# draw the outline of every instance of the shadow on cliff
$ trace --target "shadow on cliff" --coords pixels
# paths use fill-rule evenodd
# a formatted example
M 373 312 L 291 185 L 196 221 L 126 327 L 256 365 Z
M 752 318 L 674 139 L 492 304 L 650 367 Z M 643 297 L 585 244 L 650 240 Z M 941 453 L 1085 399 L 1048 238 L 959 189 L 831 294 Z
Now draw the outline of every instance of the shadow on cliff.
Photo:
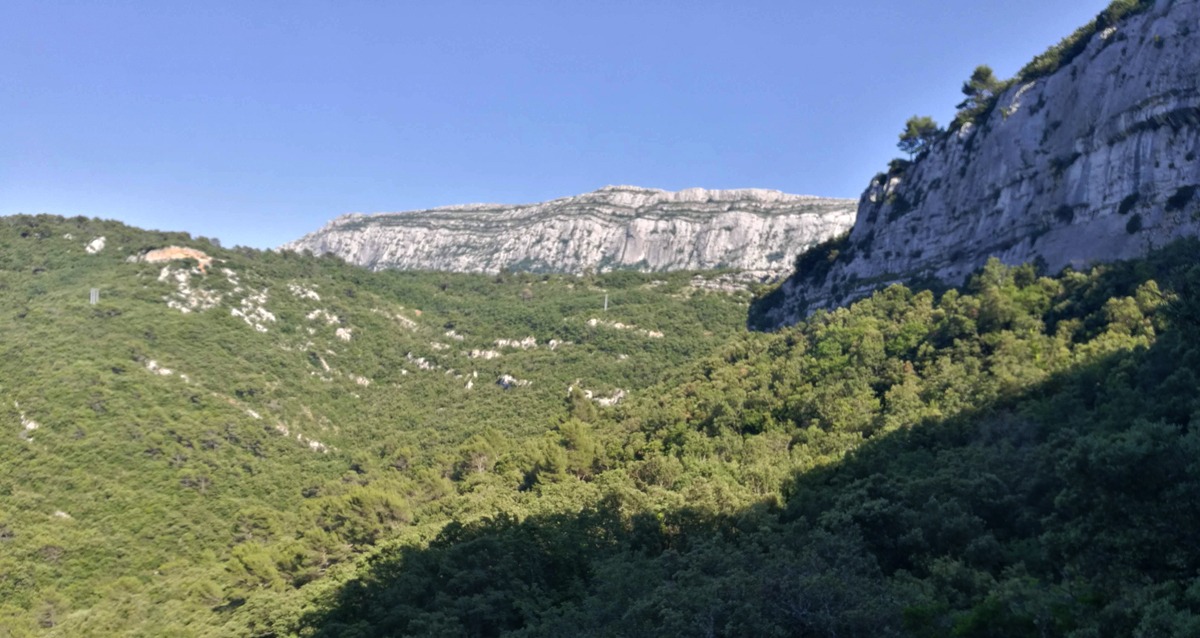
M 785 312 L 785 306 L 792 305 L 801 316 L 805 316 L 808 302 L 804 297 L 804 290 L 808 288 L 818 288 L 823 284 L 836 263 L 850 247 L 850 231 L 817 244 L 797 256 L 793 265 L 793 273 L 778 285 L 753 300 L 748 311 L 746 327 L 753 331 L 766 331 L 778 328 L 781 322 L 778 313 Z M 788 299 L 795 294 L 799 299 Z
M 590 636 L 702 635 L 822 636 L 953 635 L 1193 635 L 1200 609 L 1195 580 L 1200 572 L 1200 438 L 1190 425 L 1200 413 L 1200 348 L 1192 344 L 1199 297 L 1190 293 L 1174 307 L 1177 328 L 1161 333 L 1153 346 L 1107 356 L 950 419 L 928 421 L 872 438 L 840 462 L 794 477 L 781 506 L 761 505 L 720 517 L 695 509 L 650 513 L 638 511 L 630 496 L 615 492 L 577 514 L 491 519 L 449 526 L 427 547 L 386 550 L 294 628 L 305 636 L 455 635 Z

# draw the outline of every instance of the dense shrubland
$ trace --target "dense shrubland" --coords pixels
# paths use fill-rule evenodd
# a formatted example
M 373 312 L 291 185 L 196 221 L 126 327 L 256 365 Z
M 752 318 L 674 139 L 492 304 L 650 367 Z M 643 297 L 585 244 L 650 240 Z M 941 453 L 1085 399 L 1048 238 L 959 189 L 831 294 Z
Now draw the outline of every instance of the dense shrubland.
M 1200 354 L 1189 338 L 1199 274 L 1191 242 L 1141 261 L 1046 279 L 1029 267 L 1006 268 L 993 261 L 963 290 L 935 296 L 893 287 L 857 304 L 778 333 L 743 335 L 690 366 L 688 373 L 587 425 L 597 443 L 581 444 L 578 432 L 550 437 L 564 455 L 603 456 L 605 470 L 538 476 L 533 491 L 556 507 L 516 506 L 472 522 L 453 523 L 427 543 L 387 543 L 345 585 L 320 592 L 303 609 L 272 603 L 280 627 L 325 635 L 463 634 L 583 635 L 1191 635 L 1198 630 L 1196 582 L 1200 551 L 1192 537 L 1200 518 L 1200 441 L 1192 428 Z
M 1193 429 L 1200 352 L 1190 340 L 1200 305 L 1196 242 L 1181 243 L 1140 261 L 1053 276 L 992 262 L 961 289 L 938 294 L 894 286 L 854 305 L 772 334 L 743 332 L 748 295 L 703 292 L 688 285 L 690 276 L 619 273 L 594 278 L 367 273 L 332 260 L 216 247 L 204 241 L 90 220 L 23 217 L 0 224 L 0 293 L 3 297 L 0 408 L 8 434 L 0 436 L 0 625 L 15 635 L 564 635 L 1186 635 L 1197 631 L 1200 504 L 1200 444 Z M 173 283 L 158 281 L 163 264 L 126 263 L 127 257 L 165 244 L 194 245 L 222 261 L 188 281 L 232 294 L 213 310 L 183 314 L 165 306 Z M 275 321 L 261 334 L 233 314 L 238 294 L 219 268 L 235 271 L 240 287 L 267 291 Z M 99 234 L 108 237 L 105 251 L 87 256 L 82 246 Z M 504 373 L 533 383 L 506 390 L 494 382 Z M 530 336 L 539 347 L 524 350 L 494 342 Z M 614 408 L 596 402 L 620 390 L 629 397 Z M 289 293 L 289 283 L 318 294 L 320 301 Z M 86 304 L 91 285 L 103 290 L 99 306 Z M 469 358 L 471 350 L 496 350 L 494 359 Z
M 368 273 L 335 260 L 239 249 L 225 250 L 185 234 L 146 232 L 110 222 L 42 216 L 0 219 L 0 457 L 0 626 L 18 635 L 45 629 L 65 634 L 203 632 L 222 623 L 252 594 L 289 590 L 322 578 L 387 537 L 432 535 L 448 519 L 493 512 L 488 500 L 458 498 L 459 493 L 495 472 L 506 472 L 505 490 L 526 480 L 528 469 L 497 462 L 502 452 L 536 445 L 568 415 L 567 389 L 571 384 L 600 396 L 645 388 L 724 340 L 744 323 L 747 293 L 716 294 L 693 288 L 687 273 L 658 276 L 624 273 L 586 278 L 512 274 L 503 278 L 432 273 Z M 215 308 L 184 313 L 166 306 L 180 292 L 173 275 L 199 263 L 136 264 L 138 254 L 169 245 L 193 246 L 217 258 L 204 275 L 184 272 L 190 290 L 225 295 Z M 262 318 L 263 334 L 236 315 L 244 299 L 264 291 L 273 321 Z M 497 347 L 496 342 L 534 337 L 537 348 Z M 504 390 L 496 381 L 506 374 L 531 384 Z M 635 326 L 637 330 L 587 325 L 592 318 Z M 85 245 L 103 235 L 105 249 L 87 255 Z M 100 304 L 88 306 L 90 287 L 101 289 Z M 492 350 L 500 356 L 472 359 L 467 352 Z M 638 332 L 662 331 L 661 339 Z

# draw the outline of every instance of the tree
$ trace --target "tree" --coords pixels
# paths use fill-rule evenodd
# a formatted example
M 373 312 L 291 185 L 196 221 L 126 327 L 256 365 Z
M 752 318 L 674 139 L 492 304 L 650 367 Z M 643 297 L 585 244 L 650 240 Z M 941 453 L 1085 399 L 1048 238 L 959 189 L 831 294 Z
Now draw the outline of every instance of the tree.
M 984 104 L 1002 87 L 1002 83 L 997 79 L 992 69 L 987 65 L 979 65 L 974 71 L 969 79 L 963 83 L 962 92 L 967 98 L 955 108 L 967 111 L 974 111 Z
M 906 123 L 905 129 L 900 135 L 898 146 L 902 151 L 908 154 L 911 158 L 927 149 L 930 144 L 941 134 L 942 130 L 930 116 L 912 116 Z

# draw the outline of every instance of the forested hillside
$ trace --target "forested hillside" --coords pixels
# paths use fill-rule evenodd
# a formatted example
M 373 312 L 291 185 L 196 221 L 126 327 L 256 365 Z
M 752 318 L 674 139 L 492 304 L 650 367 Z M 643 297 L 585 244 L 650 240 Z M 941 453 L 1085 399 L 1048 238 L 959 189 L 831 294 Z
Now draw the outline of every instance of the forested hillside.
M 0 626 L 11 635 L 380 636 L 396 635 L 1169 636 L 1200 634 L 1200 440 L 1190 425 L 1198 410 L 1200 242 L 1180 242 L 1141 260 L 1053 276 L 991 262 L 962 289 L 937 294 L 892 287 L 860 302 L 771 334 L 744 332 L 749 295 L 718 275 L 616 273 L 598 278 L 367 273 L 334 260 L 219 248 L 204 240 L 82 219 L 16 217 L 0 224 L 1 398 L 9 435 L 0 437 Z M 167 245 L 204 251 L 202 257 L 151 263 Z M 100 303 L 88 305 L 88 288 L 101 288 Z
M 561 455 L 601 456 L 608 470 L 536 477 L 543 507 L 512 508 L 478 521 L 453 522 L 428 544 L 387 543 L 343 586 L 315 591 L 304 606 L 271 603 L 282 633 L 328 635 L 425 635 L 1102 636 L 1180 636 L 1200 633 L 1200 552 L 1194 531 L 1200 520 L 1200 440 L 1191 426 L 1196 413 L 1198 349 L 1194 343 L 1200 275 L 1191 241 L 1140 260 L 1052 278 L 991 262 L 966 288 L 940 296 L 893 287 L 866 300 L 777 334 L 740 336 L 689 368 L 689 373 L 590 423 L 598 444 L 568 433 L 560 438 Z
M 531 470 L 498 461 L 515 450 L 537 458 L 547 436 L 566 423 L 570 401 L 596 411 L 662 379 L 685 361 L 709 351 L 742 326 L 749 294 L 717 275 L 695 280 L 688 273 L 654 276 L 620 273 L 602 277 L 484 276 L 396 273 L 371 274 L 333 259 L 228 249 L 183 234 L 147 232 L 110 222 L 42 216 L 0 219 L 0 433 L 0 631 L 0 635 L 228 634 L 221 628 L 245 600 L 318 580 L 384 539 L 431 537 L 450 519 L 471 520 L 497 511 L 478 484 L 501 471 L 506 501 L 520 498 L 509 482 L 533 482 Z M 90 288 L 99 288 L 99 304 L 89 305 Z

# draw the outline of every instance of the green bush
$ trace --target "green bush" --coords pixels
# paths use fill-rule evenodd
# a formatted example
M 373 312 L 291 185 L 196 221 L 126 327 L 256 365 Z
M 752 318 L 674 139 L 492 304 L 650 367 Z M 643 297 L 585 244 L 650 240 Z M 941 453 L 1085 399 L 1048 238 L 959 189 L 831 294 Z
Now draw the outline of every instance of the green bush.
M 1122 20 L 1146 11 L 1154 6 L 1154 0 L 1116 0 L 1100 13 L 1096 18 L 1038 56 L 1020 70 L 1016 78 L 1018 82 L 1024 83 L 1048 76 L 1070 63 L 1084 51 L 1095 34 L 1117 24 Z
M 849 239 L 850 233 L 848 232 L 836 237 L 825 241 L 812 247 L 798 255 L 795 261 L 795 272 L 797 277 L 804 281 L 815 282 L 823 281 L 839 257 L 850 245 Z

